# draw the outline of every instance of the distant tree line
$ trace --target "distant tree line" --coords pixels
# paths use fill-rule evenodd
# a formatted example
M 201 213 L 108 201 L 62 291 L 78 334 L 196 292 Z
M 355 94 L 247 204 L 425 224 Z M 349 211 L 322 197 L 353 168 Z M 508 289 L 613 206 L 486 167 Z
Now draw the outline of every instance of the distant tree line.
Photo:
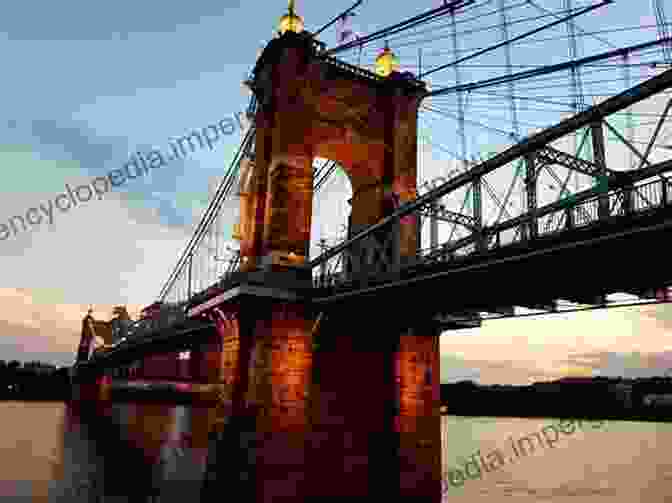
M 16 360 L 8 361 L 0 360 L 0 400 L 64 400 L 68 398 L 70 390 L 68 375 L 68 367 L 61 367 L 37 361 L 22 363 Z
M 524 386 L 502 385 L 482 385 L 469 381 L 441 385 L 441 403 L 445 414 L 461 416 L 544 417 L 568 418 L 672 421 L 672 378 L 662 377 L 631 379 L 597 377 L 581 379 L 567 379 Z M 655 401 L 650 397 L 669 397 Z

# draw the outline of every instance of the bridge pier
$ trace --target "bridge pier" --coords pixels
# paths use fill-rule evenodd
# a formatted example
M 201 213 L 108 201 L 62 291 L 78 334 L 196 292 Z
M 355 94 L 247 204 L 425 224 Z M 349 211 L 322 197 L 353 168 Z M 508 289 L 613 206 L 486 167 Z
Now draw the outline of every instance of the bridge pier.
M 273 290 L 275 298 L 260 296 L 235 297 L 209 310 L 207 314 L 215 320 L 221 342 L 219 356 L 212 354 L 203 360 L 211 368 L 208 372 L 214 378 L 212 363 L 219 362 L 217 379 L 222 389 L 217 451 L 210 463 L 210 474 L 204 490 L 204 501 L 209 501 L 222 491 L 243 491 L 253 502 L 317 501 L 327 497 L 340 497 L 362 501 L 377 498 L 401 498 L 405 501 L 440 502 L 441 496 L 438 327 L 432 325 L 408 327 L 399 318 L 383 321 L 367 312 L 313 313 L 307 301 L 282 299 L 278 290 Z
M 364 311 L 357 313 L 341 313 L 324 321 L 314 356 L 315 373 L 313 383 L 314 437 L 324 442 L 313 452 L 316 471 L 312 475 L 316 492 L 322 496 L 334 495 L 365 500 L 374 497 L 433 502 L 440 502 L 440 441 L 438 331 L 430 326 L 406 328 L 391 320 L 384 322 Z

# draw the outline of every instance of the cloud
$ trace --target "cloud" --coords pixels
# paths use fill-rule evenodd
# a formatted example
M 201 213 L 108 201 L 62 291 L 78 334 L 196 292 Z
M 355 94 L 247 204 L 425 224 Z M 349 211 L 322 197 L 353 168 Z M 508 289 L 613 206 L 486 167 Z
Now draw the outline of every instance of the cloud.
M 651 313 L 669 313 L 672 306 L 609 309 L 578 313 L 542 316 L 535 318 L 486 321 L 482 328 L 445 332 L 440 341 L 443 381 L 456 380 L 460 373 L 477 375 L 480 382 L 526 384 L 532 375 L 538 380 L 559 378 L 581 369 L 585 376 L 592 374 L 633 377 L 649 375 L 661 375 L 666 368 L 672 368 L 672 331 L 669 323 L 662 322 Z
M 2 291 L 5 319 L 0 327 L 0 358 L 18 358 L 22 355 L 74 354 L 79 338 L 81 320 L 90 305 L 94 306 L 96 318 L 109 319 L 113 305 L 126 304 L 132 316 L 155 299 L 190 237 L 208 201 L 207 190 L 191 193 L 179 191 L 186 184 L 181 179 L 189 162 L 178 160 L 151 172 L 143 178 L 129 181 L 118 190 L 106 193 L 102 200 L 93 199 L 61 212 L 55 208 L 53 224 L 41 223 L 0 242 L 0 275 L 3 279 Z M 122 166 L 119 158 L 129 150 L 124 139 L 100 137 L 78 122 L 63 126 L 47 120 L 36 120 L 16 133 L 16 144 L 0 146 L 0 163 L 11 166 L 0 202 L 1 223 L 15 215 L 25 215 L 27 209 L 51 201 L 65 190 L 66 183 L 73 187 L 91 183 L 92 179 Z M 226 230 L 232 226 L 237 202 L 234 197 L 225 207 L 220 227 Z M 214 188 L 222 177 L 212 177 L 209 184 Z M 162 193 L 161 199 L 152 199 L 152 193 Z M 38 150 L 24 146 L 39 143 Z
M 658 321 L 663 328 L 672 331 L 672 305 L 666 304 L 668 305 L 650 306 L 646 306 L 642 307 L 639 313 L 642 316 Z
M 508 383 L 527 384 L 531 374 L 544 374 L 541 370 L 523 362 L 501 361 L 478 359 L 475 354 L 470 358 L 464 358 L 448 354 L 441 354 L 441 382 L 445 383 L 469 380 L 485 384 L 504 384 Z
M 620 376 L 631 378 L 657 376 L 663 375 L 668 369 L 672 369 L 672 350 L 647 353 L 633 352 L 598 352 L 573 355 L 565 361 L 570 367 L 578 362 L 582 363 L 586 369 L 590 370 L 593 374 L 613 377 Z
M 53 226 L 22 234 L 11 241 L 0 243 L 0 250 L 4 256 L 0 264 L 0 275 L 3 279 L 2 301 L 5 321 L 0 333 L 0 338 L 12 347 L 19 347 L 19 339 L 26 356 L 51 350 L 61 355 L 66 347 L 74 352 L 78 339 L 81 320 L 90 304 L 94 305 L 96 317 L 106 318 L 114 305 L 127 304 L 135 311 L 155 299 L 192 231 L 189 227 L 185 228 L 165 227 L 149 217 L 137 218 L 140 209 L 131 212 L 118 194 L 110 194 L 102 201 L 92 201 L 60 216 Z
M 165 198 L 175 197 L 185 185 L 180 181 L 186 174 L 186 168 L 190 163 L 189 158 L 167 160 L 169 150 L 167 138 L 165 144 L 158 147 L 146 144 L 130 145 L 126 138 L 108 137 L 101 137 L 80 121 L 64 125 L 63 121 L 33 120 L 30 124 L 30 143 L 39 145 L 40 159 L 71 159 L 71 169 L 67 171 L 63 170 L 64 160 L 58 161 L 58 167 L 40 166 L 40 177 L 36 177 L 46 189 L 44 178 L 48 178 L 48 188 L 56 195 L 62 191 L 65 183 L 73 184 L 75 177 L 88 177 L 89 180 L 99 176 L 107 176 L 111 170 L 123 169 L 136 152 L 146 153 L 157 147 L 166 157 L 166 165 L 150 171 L 149 175 L 130 181 L 114 190 L 127 200 L 129 207 L 143 209 L 154 204 L 159 210 L 159 216 L 169 223 L 180 225 L 184 225 L 184 218 L 171 211 L 166 211 Z M 152 201 L 152 193 L 165 194 L 164 198 Z M 141 211 L 138 216 L 146 214 Z M 36 178 L 32 177 L 33 184 Z
M 0 320 L 0 358 L 7 360 L 17 359 L 23 362 L 28 354 L 31 359 L 61 363 L 72 363 L 78 342 L 78 325 L 82 324 L 80 314 L 84 307 L 71 304 L 40 302 L 24 289 L 2 288 L 0 292 L 0 300 L 4 307 L 5 312 L 11 314 L 4 320 Z
M 49 120 L 34 120 L 17 128 L 12 140 L 15 144 L 0 146 L 0 161 L 11 168 L 7 173 L 7 182 L 1 190 L 8 192 L 0 201 L 0 214 L 4 213 L 4 223 L 14 215 L 23 215 L 31 207 L 39 208 L 40 202 L 46 205 L 66 189 L 66 184 L 74 188 L 79 184 L 90 184 L 95 177 L 105 177 L 113 170 L 124 169 L 134 151 L 146 155 L 154 149 L 162 151 L 166 164 L 156 169 L 151 169 L 149 173 L 113 189 L 125 203 L 136 220 L 146 219 L 149 214 L 154 224 L 158 215 L 161 224 L 179 227 L 190 225 L 195 215 L 200 217 L 208 202 L 208 193 L 186 173 L 188 167 L 198 165 L 203 171 L 203 163 L 198 163 L 199 151 L 187 152 L 187 157 L 180 159 L 170 159 L 171 151 L 167 140 L 162 146 L 141 145 L 130 148 L 126 139 L 111 137 L 100 137 L 81 122 L 72 122 L 65 125 Z M 206 156 L 222 155 L 226 144 L 212 146 L 221 149 L 218 153 L 202 152 Z M 221 174 L 221 167 L 217 166 L 216 175 Z M 228 136 L 222 136 L 219 141 L 225 142 Z M 40 146 L 31 148 L 24 146 L 31 144 Z

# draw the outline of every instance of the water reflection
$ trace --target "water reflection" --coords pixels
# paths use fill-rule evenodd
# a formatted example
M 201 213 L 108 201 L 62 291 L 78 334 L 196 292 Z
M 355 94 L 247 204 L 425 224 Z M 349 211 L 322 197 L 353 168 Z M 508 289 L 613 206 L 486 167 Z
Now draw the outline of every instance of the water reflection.
M 105 409 L 65 407 L 62 434 L 62 463 L 54 478 L 48 500 L 56 502 L 106 502 L 111 501 L 146 502 L 201 501 L 200 496 L 208 447 L 207 440 L 210 412 L 204 407 L 150 403 L 114 403 Z
M 59 403 L 1 402 L 0 415 L 4 429 L 0 435 L 0 501 L 5 502 L 137 502 L 148 503 L 221 501 L 233 478 L 244 478 L 249 473 L 249 485 L 241 492 L 240 501 L 253 500 L 255 484 L 247 463 L 254 463 L 253 436 L 240 435 L 236 430 L 252 431 L 251 424 L 219 426 L 213 407 L 149 403 L 113 403 L 105 408 L 74 409 Z M 500 501 L 506 498 L 518 502 L 582 503 L 589 502 L 629 503 L 633 501 L 666 502 L 672 492 L 672 463 L 665 448 L 672 440 L 672 423 L 608 421 L 602 429 L 576 433 L 551 449 L 539 450 L 519 461 L 447 492 L 444 502 Z M 442 418 L 444 472 L 479 449 L 485 452 L 507 445 L 510 437 L 519 438 L 554 420 L 502 418 L 462 418 L 449 416 Z M 219 429 L 216 435 L 207 434 Z

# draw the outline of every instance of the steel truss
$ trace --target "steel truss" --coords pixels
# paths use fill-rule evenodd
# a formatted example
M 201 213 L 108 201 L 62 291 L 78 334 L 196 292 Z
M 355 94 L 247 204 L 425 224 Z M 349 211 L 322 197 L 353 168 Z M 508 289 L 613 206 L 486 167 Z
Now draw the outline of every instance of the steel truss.
M 627 171 L 610 170 L 606 167 L 604 138 L 605 130 L 610 130 L 608 117 L 672 87 L 672 70 L 667 71 L 532 136 L 407 203 L 382 220 L 332 248 L 310 262 L 313 269 L 343 253 L 347 264 L 356 249 L 358 282 L 364 278 L 432 262 L 450 260 L 458 256 L 483 253 L 511 242 L 537 239 L 541 235 L 598 223 L 617 216 L 652 210 L 670 204 L 672 185 L 662 174 L 672 169 L 672 156 L 667 160 L 652 164 L 648 159 L 672 103 L 669 99 L 644 152 L 640 152 L 631 142 L 620 136 L 621 141 L 640 159 L 640 168 Z M 473 219 L 461 214 L 444 210 L 442 216 L 437 212 L 442 198 L 466 186 L 476 191 L 483 186 L 484 176 L 517 161 L 524 161 L 527 167 L 526 185 L 528 208 L 523 214 L 487 227 L 482 227 L 482 214 L 475 214 Z M 417 255 L 403 263 L 392 235 L 402 219 L 417 218 L 449 219 L 473 231 L 466 237 L 442 243 L 433 242 L 429 250 L 419 249 Z M 569 170 L 593 177 L 598 181 L 593 187 L 556 202 L 537 208 L 538 176 L 540 169 L 552 164 L 560 164 Z M 587 161 L 550 146 L 553 142 L 587 127 L 591 138 L 593 161 Z M 329 278 L 321 278 L 317 284 L 334 284 L 343 281 L 351 283 L 356 275 L 350 270 Z M 657 176 L 659 180 L 640 186 L 636 184 Z M 370 262 L 362 261 L 362 256 L 368 257 Z M 514 239 L 507 238 L 506 234 L 514 234 Z

